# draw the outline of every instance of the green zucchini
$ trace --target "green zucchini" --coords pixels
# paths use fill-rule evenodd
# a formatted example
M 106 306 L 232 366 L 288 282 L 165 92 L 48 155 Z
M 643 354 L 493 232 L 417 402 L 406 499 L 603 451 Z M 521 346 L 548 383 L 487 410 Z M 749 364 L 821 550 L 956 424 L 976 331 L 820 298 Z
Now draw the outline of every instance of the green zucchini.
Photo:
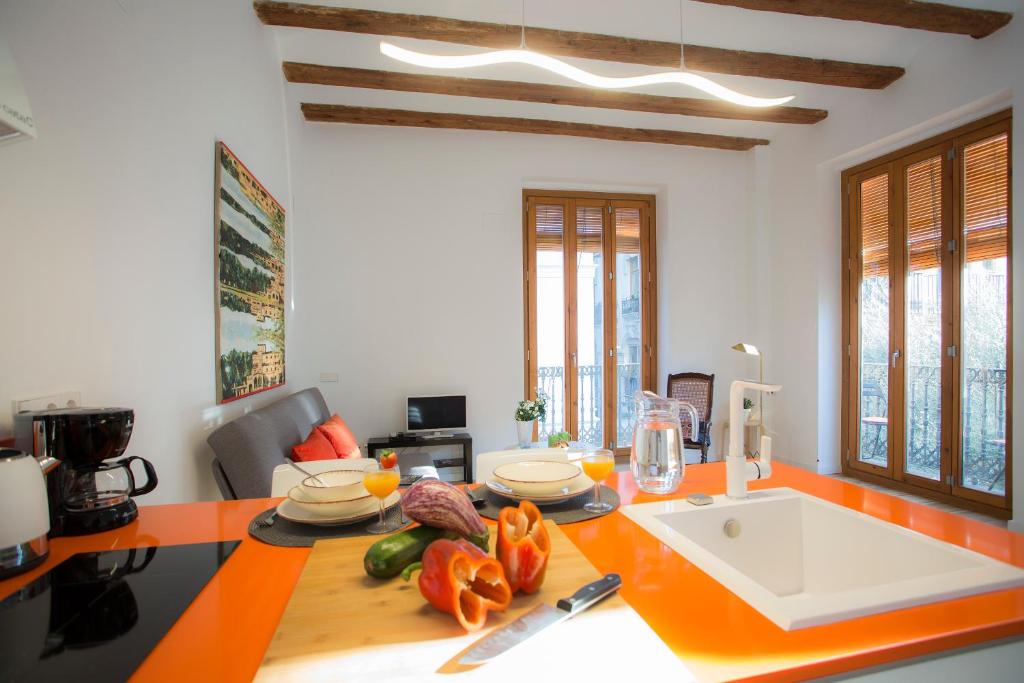
M 368 575 L 378 578 L 389 578 L 397 576 L 410 564 L 420 561 L 425 550 L 434 541 L 442 538 L 453 539 L 460 537 L 456 533 L 428 526 L 420 526 L 382 538 L 368 549 L 364 558 L 364 569 Z

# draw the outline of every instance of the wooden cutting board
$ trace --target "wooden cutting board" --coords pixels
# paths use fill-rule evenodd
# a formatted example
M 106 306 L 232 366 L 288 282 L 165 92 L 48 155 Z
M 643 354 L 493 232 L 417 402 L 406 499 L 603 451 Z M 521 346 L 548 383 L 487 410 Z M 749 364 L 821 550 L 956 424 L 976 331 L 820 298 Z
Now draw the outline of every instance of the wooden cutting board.
M 638 664 L 660 666 L 688 678 L 680 662 L 645 623 L 618 595 L 522 644 L 507 655 L 471 669 L 454 664 L 454 657 L 491 629 L 506 624 L 541 602 L 553 604 L 601 575 L 553 522 L 546 521 L 553 547 L 543 588 L 536 595 L 517 594 L 507 612 L 490 615 L 484 630 L 467 635 L 451 615 L 436 610 L 420 595 L 416 575 L 407 583 L 400 578 L 380 580 L 366 576 L 362 564 L 365 551 L 379 537 L 360 537 L 317 541 L 310 555 L 255 678 L 260 681 L 368 681 L 423 680 L 435 676 L 458 681 L 495 680 L 531 675 L 599 676 L 604 681 L 619 666 L 623 674 L 636 673 Z M 620 654 L 613 658 L 599 655 L 615 651 Z M 495 533 L 492 525 L 492 555 Z

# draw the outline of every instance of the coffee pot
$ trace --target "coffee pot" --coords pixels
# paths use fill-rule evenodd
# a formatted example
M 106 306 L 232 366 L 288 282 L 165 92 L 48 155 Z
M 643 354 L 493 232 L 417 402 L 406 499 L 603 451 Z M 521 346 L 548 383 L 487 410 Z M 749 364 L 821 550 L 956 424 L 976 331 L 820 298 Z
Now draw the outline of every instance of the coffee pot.
M 132 498 L 154 491 L 158 481 L 153 464 L 143 458 L 135 456 L 118 459 L 127 448 L 134 422 L 134 411 L 124 408 L 75 408 L 22 413 L 15 416 L 15 445 L 40 457 L 52 457 L 60 461 L 59 468 L 46 479 L 50 511 L 50 536 L 94 533 L 120 527 L 133 521 L 138 515 L 137 507 Z M 130 466 L 136 461 L 141 465 L 146 477 L 144 483 L 139 485 Z

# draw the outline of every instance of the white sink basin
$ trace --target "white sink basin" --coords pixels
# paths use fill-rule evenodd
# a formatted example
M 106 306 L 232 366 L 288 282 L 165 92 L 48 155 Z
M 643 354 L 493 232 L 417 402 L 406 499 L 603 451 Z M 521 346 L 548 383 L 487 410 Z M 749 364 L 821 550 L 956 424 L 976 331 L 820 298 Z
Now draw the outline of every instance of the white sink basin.
M 1024 570 L 977 553 L 785 487 L 752 492 L 747 500 L 738 501 L 715 495 L 713 504 L 697 508 L 681 499 L 621 507 L 624 514 L 722 584 L 784 630 L 792 630 L 952 598 L 1024 585 Z

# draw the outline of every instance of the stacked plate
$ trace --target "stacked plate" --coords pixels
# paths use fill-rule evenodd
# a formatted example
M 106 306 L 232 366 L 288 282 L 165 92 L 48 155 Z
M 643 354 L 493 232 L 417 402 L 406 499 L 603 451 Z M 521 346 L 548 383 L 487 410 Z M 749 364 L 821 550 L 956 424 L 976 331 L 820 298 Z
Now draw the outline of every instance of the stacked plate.
M 569 462 L 525 461 L 500 465 L 493 470 L 492 477 L 485 481 L 486 487 L 494 493 L 515 500 L 529 500 L 539 505 L 560 503 L 586 492 L 592 488 L 593 484 L 582 472 L 579 466 Z
M 371 496 L 364 505 L 344 512 L 325 515 L 315 513 L 293 498 L 290 492 L 288 497 L 278 505 L 277 512 L 279 516 L 292 522 L 323 526 L 353 524 L 370 519 L 378 514 L 378 499 Z M 385 507 L 390 508 L 399 503 L 400 495 L 396 490 L 385 499 Z
M 333 525 L 352 524 L 369 519 L 378 513 L 379 500 L 370 494 L 363 485 L 363 472 L 361 467 L 357 469 L 333 470 L 306 478 L 298 485 L 290 489 L 287 498 L 278 505 L 277 512 L 282 518 L 298 523 L 318 525 Z M 385 499 L 385 507 L 391 507 L 400 501 L 400 495 L 396 490 Z

